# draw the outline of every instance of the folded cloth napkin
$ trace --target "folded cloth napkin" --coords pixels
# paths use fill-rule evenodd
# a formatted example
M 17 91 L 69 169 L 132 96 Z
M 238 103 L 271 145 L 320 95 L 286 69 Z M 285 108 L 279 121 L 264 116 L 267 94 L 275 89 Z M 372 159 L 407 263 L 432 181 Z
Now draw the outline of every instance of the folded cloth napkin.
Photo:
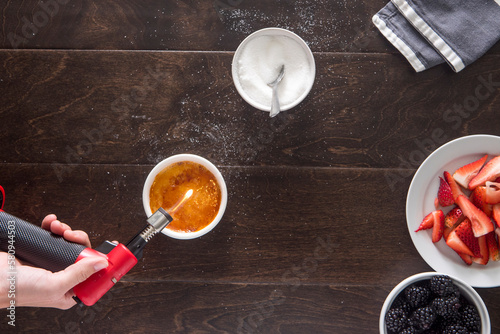
M 407 59 L 416 71 L 419 72 L 446 61 L 456 73 L 476 60 L 489 50 L 500 38 L 500 0 L 393 0 L 372 17 L 373 22 L 380 31 Z

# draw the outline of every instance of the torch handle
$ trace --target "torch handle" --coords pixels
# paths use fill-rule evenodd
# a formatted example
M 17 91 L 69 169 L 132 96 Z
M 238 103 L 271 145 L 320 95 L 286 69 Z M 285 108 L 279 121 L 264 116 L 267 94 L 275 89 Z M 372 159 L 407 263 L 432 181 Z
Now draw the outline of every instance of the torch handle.
M 77 301 L 89 306 L 94 304 L 137 263 L 137 259 L 131 251 L 123 244 L 116 245 L 108 242 L 103 244 L 107 248 L 106 255 L 100 252 L 82 245 L 70 242 L 39 227 L 9 214 L 0 209 L 0 250 L 13 254 L 17 258 L 28 262 L 33 265 L 55 272 L 60 271 L 86 257 L 93 256 L 101 256 L 107 259 L 108 267 L 97 272 L 73 288 Z
M 28 262 L 33 265 L 55 272 L 62 270 L 76 262 L 80 254 L 87 247 L 82 245 L 66 241 L 63 237 L 57 235 L 0 210 L 0 250 L 7 252 L 14 253 L 18 259 Z

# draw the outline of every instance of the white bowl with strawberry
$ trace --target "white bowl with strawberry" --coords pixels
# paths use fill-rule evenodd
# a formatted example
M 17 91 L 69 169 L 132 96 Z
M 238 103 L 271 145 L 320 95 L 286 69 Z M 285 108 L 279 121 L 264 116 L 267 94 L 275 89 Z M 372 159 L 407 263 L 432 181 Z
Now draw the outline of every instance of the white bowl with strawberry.
M 500 286 L 500 255 L 499 251 L 500 219 L 500 137 L 488 135 L 473 135 L 454 140 L 444 145 L 432 153 L 422 164 L 415 174 L 409 189 L 406 207 L 407 222 L 411 238 L 422 257 L 434 270 L 458 277 L 475 287 L 489 287 Z

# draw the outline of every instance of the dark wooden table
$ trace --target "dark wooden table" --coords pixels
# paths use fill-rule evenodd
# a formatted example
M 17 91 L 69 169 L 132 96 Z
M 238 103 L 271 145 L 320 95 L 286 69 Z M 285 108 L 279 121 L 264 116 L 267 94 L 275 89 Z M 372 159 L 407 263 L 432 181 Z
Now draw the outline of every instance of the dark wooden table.
M 140 263 L 93 307 L 69 310 L 17 308 L 15 332 L 45 333 L 378 333 L 379 312 L 387 295 L 396 284 L 410 275 L 432 270 L 416 252 L 406 226 L 405 203 L 408 186 L 421 161 L 442 143 L 465 135 L 482 133 L 500 135 L 500 44 L 457 75 L 445 64 L 418 74 L 372 25 L 371 18 L 388 1 L 270 1 L 266 0 L 134 1 L 27 0 L 1 1 L 0 58 L 0 182 L 7 191 L 6 211 L 37 224 L 47 213 L 55 213 L 74 228 L 87 231 L 94 246 L 108 239 L 126 241 L 142 227 L 145 219 L 141 198 L 143 183 L 155 163 L 177 153 L 194 153 L 210 160 L 219 167 L 228 185 L 229 201 L 225 215 L 215 230 L 197 240 L 181 241 L 159 235 L 150 242 Z M 273 119 L 245 103 L 234 88 L 231 75 L 232 56 L 240 42 L 253 31 L 270 26 L 286 28 L 300 35 L 313 50 L 318 74 L 310 95 L 299 105 Z M 477 289 L 490 311 L 493 333 L 500 333 L 500 288 Z M 482 77 L 497 83 L 485 98 L 472 100 Z M 467 116 L 457 114 L 453 108 L 471 102 Z M 443 129 L 443 142 L 431 141 L 435 129 Z M 0 332 L 12 331 L 4 314 L 0 323 Z

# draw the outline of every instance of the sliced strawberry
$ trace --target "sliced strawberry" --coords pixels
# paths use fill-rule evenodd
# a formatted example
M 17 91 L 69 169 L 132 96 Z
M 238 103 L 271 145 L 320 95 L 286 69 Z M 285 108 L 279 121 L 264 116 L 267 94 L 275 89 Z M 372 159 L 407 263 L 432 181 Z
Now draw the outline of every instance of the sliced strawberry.
M 463 195 L 459 195 L 456 200 L 457 203 L 460 208 L 465 216 L 470 219 L 472 226 L 473 231 L 475 236 L 478 237 L 486 234 L 494 230 L 494 226 L 491 220 L 484 212 L 479 209 L 473 204 Z
M 488 161 L 480 171 L 469 183 L 468 188 L 472 190 L 478 186 L 485 185 L 486 181 L 493 181 L 497 179 L 500 175 L 500 155 Z
M 450 210 L 445 216 L 445 227 L 452 227 L 456 225 L 459 221 L 463 220 L 464 216 L 461 210 L 458 206 L 456 206 Z
M 489 261 L 489 252 L 486 238 L 486 234 L 481 236 L 477 238 L 479 244 L 481 255 L 480 257 L 475 257 L 473 258 L 473 262 L 483 265 L 486 265 Z
M 451 232 L 458 224 L 462 222 L 465 217 L 462 213 L 462 212 L 458 206 L 455 206 L 453 209 L 448 212 L 445 216 L 445 228 L 443 234 L 444 239 L 446 240 Z
M 418 228 L 415 232 L 420 232 L 418 231 L 429 229 L 433 227 L 434 223 L 434 217 L 432 212 L 425 216 Z
M 419 227 L 415 232 L 419 232 L 419 231 L 428 229 L 433 228 L 432 237 L 432 241 L 435 243 L 439 241 L 442 237 L 444 232 L 444 213 L 440 210 L 435 210 L 424 217 L 424 218 Z
M 457 234 L 456 229 L 451 231 L 451 232 L 446 240 L 446 244 L 456 252 L 460 254 L 462 254 L 467 255 L 472 257 L 474 254 L 465 243 L 461 240 Z
M 481 257 L 481 252 L 480 247 L 478 243 L 478 239 L 474 235 L 472 228 L 472 224 L 468 218 L 467 218 L 455 228 L 454 232 L 467 247 L 471 251 L 471 255 L 475 257 Z
M 445 243 L 448 238 L 450 234 L 454 229 L 456 227 L 452 226 L 454 227 L 447 227 L 445 226 L 443 233 L 443 237 L 445 241 Z
M 494 206 L 493 204 L 492 215 L 493 219 L 498 227 L 500 227 L 500 204 L 495 204 Z M 499 231 L 498 229 L 495 231 Z
M 491 204 L 495 204 L 500 203 L 500 183 L 488 181 L 486 182 L 485 191 L 485 199 L 487 203 Z
M 441 210 L 437 210 L 435 211 L 434 212 L 434 223 L 432 235 L 432 242 L 435 243 L 439 241 L 443 236 L 444 232 L 444 214 Z
M 467 265 L 471 265 L 473 262 L 473 257 L 469 255 L 457 252 L 457 253 Z
M 443 174 L 445 180 L 446 180 L 450 187 L 453 198 L 455 201 L 456 202 L 457 197 L 464 194 L 461 189 L 460 187 L 454 179 L 449 172 L 445 171 Z
M 495 232 L 491 232 L 485 235 L 489 253 L 490 260 L 495 261 L 499 261 L 500 259 L 499 247 L 497 239 L 497 236 Z
M 492 206 L 487 201 L 487 190 L 485 186 L 477 186 L 472 192 L 470 196 L 470 200 L 475 206 L 481 210 L 489 217 L 491 217 L 492 211 Z
M 454 204 L 454 199 L 451 188 L 447 181 L 446 181 L 441 177 L 439 177 L 440 181 L 440 185 L 438 191 L 437 197 L 440 205 L 444 207 L 449 206 Z
M 487 159 L 489 155 L 486 155 L 481 158 L 473 162 L 463 166 L 454 172 L 453 176 L 454 180 L 460 185 L 465 188 L 468 188 L 469 183 L 478 173 L 483 166 Z

